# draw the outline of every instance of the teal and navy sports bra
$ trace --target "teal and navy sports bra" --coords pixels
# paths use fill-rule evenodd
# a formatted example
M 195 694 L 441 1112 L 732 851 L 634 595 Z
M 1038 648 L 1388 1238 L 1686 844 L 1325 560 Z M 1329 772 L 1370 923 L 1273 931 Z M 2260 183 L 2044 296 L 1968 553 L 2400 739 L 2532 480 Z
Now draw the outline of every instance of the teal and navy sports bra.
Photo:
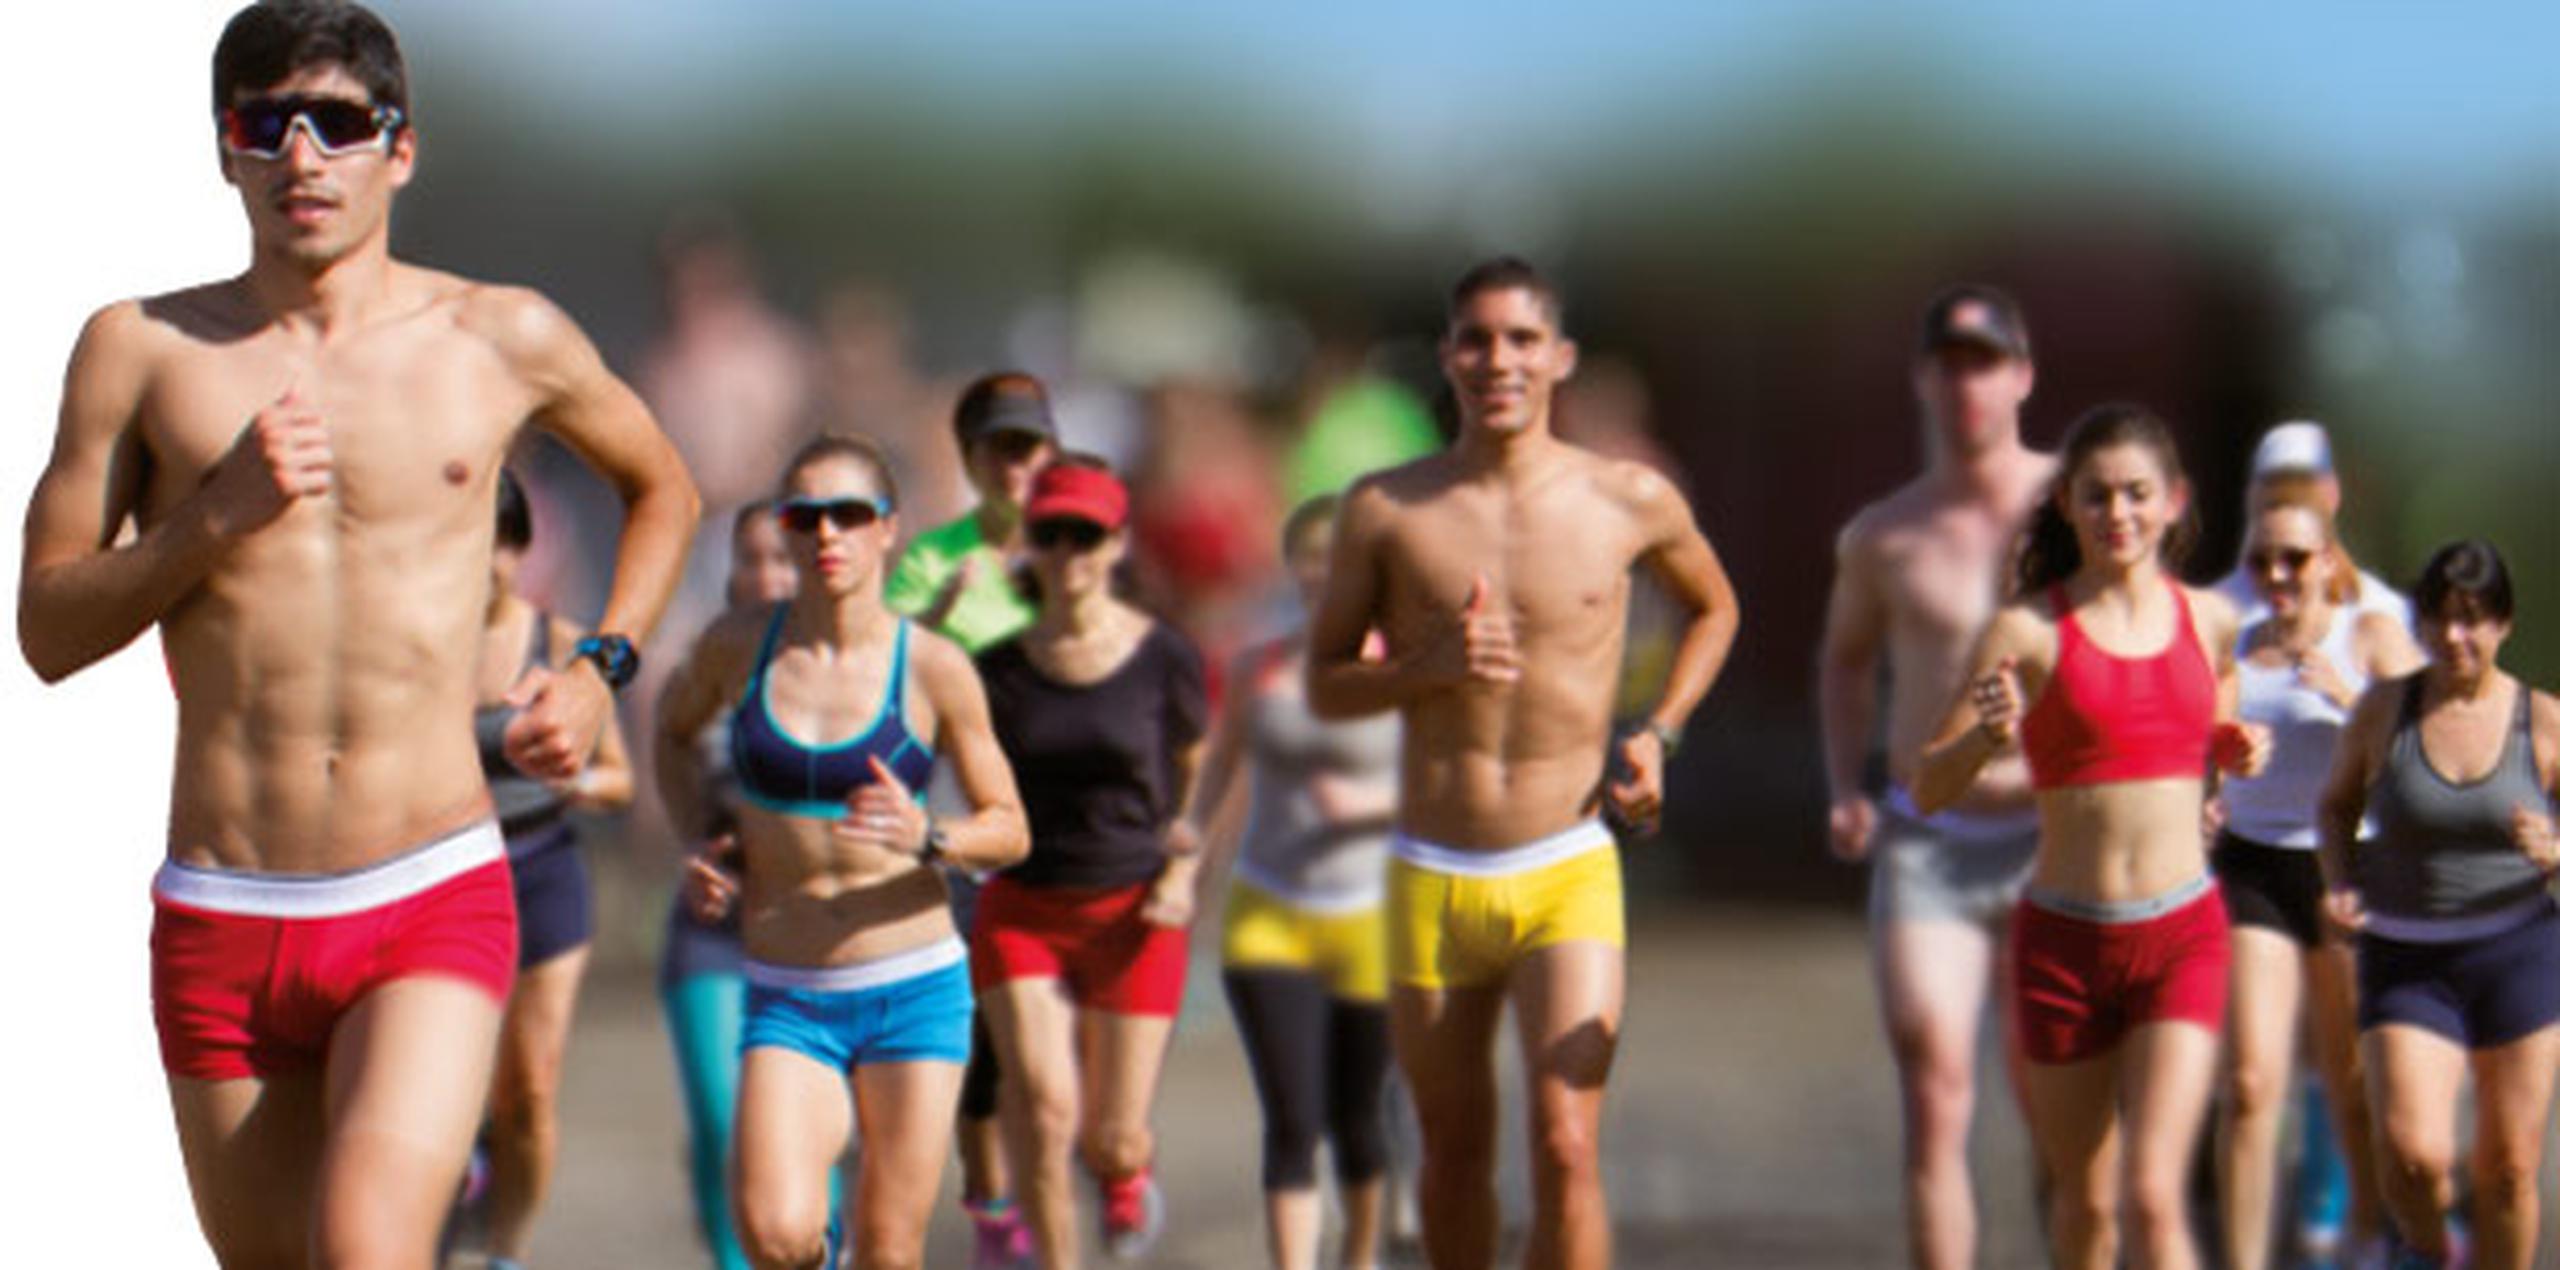
M 769 668 L 789 609 L 778 609 L 764 637 L 751 678 L 730 720 L 731 759 L 737 784 L 747 802 L 776 813 L 833 820 L 845 815 L 847 797 L 872 779 L 868 760 L 876 755 L 920 800 L 924 798 L 934 763 L 933 752 L 908 729 L 904 710 L 910 623 L 900 619 L 881 707 L 869 726 L 852 737 L 828 745 L 810 745 L 788 735 L 774 722 L 767 697 Z

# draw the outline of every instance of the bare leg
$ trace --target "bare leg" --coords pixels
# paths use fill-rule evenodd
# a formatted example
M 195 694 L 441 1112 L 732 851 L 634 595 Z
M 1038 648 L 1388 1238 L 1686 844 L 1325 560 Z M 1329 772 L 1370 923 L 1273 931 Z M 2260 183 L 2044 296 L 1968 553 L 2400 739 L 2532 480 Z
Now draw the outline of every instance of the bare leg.
M 853 1124 L 844 1076 L 832 1067 L 794 1049 L 760 1045 L 746 1051 L 742 1059 L 734 1145 L 735 1169 L 733 1206 L 746 1255 L 759 1270 L 816 1270 L 822 1263 L 830 1213 L 829 1172 L 846 1143 Z
M 2039 1158 L 2052 1182 L 2049 1232 L 2055 1265 L 2065 1270 L 2112 1270 L 2116 1263 L 2119 1180 L 2116 1168 L 2119 1052 L 2108 1052 L 2077 1063 L 2063 1065 L 2027 1064 L 2024 1073 L 2030 1123 Z
M 986 1009 L 1004 1075 L 1000 1095 L 1001 1114 L 1019 1198 L 1045 1270 L 1075 1270 L 1080 1264 L 1079 1233 L 1071 1168 L 1080 1116 L 1076 1012 L 1056 979 L 1020 979 L 998 984 L 980 999 Z
M 2353 1241 L 2369 1240 L 2383 1233 L 2385 1218 L 2378 1173 L 2374 1118 L 2357 1038 L 2355 968 L 2351 947 L 2332 940 L 2304 956 L 2308 1045 L 2312 1059 L 2321 1075 L 2339 1148 L 2346 1164 L 2350 1189 L 2349 1235 Z
M 1885 920 L 1873 940 L 1873 967 L 1885 1027 L 1899 1078 L 1904 1132 L 1904 1204 L 1912 1264 L 1925 1270 L 1959 1270 L 1975 1263 L 1977 1213 L 1967 1157 L 1967 1139 L 1976 1096 L 1976 1041 L 1993 958 L 1993 941 L 1982 928 L 1963 921 Z
M 912 1270 L 923 1265 L 925 1235 L 949 1151 L 948 1125 L 957 1107 L 964 1068 L 956 1063 L 925 1061 L 865 1066 L 855 1070 L 853 1087 L 863 1144 L 851 1229 L 859 1270 Z
M 2550 1026 L 2496 1048 L 2472 1051 L 2477 1120 L 2472 1168 L 2476 1243 L 2470 1263 L 2481 1270 L 2524 1270 L 2532 1262 L 2538 1234 L 2538 1179 L 2555 1078 L 2560 1069 L 2560 1026 Z
M 2304 969 L 2301 949 L 2289 936 L 2262 926 L 2235 925 L 2231 931 L 2232 961 L 2228 1031 L 2230 1039 L 2217 1141 L 2224 1262 L 2233 1270 L 2264 1270 L 2273 1251 L 2275 1185 L 2284 1112 L 2289 1103 Z
M 1081 1134 L 1081 1153 L 1089 1168 L 1100 1178 L 1123 1178 L 1150 1167 L 1155 1153 L 1150 1114 L 1173 1028 L 1172 1018 L 1092 1011 L 1094 1069 L 1088 1084 L 1095 1096 L 1089 1106 Z
M 576 1000 L 591 950 L 582 944 L 520 972 L 505 1013 L 489 1107 L 491 1177 L 489 1250 L 492 1255 L 521 1260 L 526 1252 L 533 1220 L 556 1166 L 559 1142 L 558 1088 Z
M 170 1077 L 170 1092 L 182 1154 L 200 1227 L 220 1264 L 228 1270 L 297 1270 L 306 1265 L 323 1125 L 320 1072 L 314 1071 L 266 1078 L 207 1081 Z
M 2212 1030 L 2191 1022 L 2172 1021 L 2140 1025 L 2127 1036 L 2121 1049 L 2121 1076 L 2125 1093 L 2125 1184 L 2130 1212 L 2130 1261 L 2134 1266 L 2160 1270 L 2191 1270 L 2199 1264 L 2198 1249 L 2188 1220 L 2186 1192 L 2214 1076 L 2218 1040 Z
M 328 1119 L 327 1140 L 321 1157 L 311 1241 L 316 1262 L 337 1270 L 382 1267 L 429 1270 L 438 1237 L 484 1109 L 501 1015 L 501 1005 L 475 986 L 448 977 L 422 976 L 393 981 L 372 991 L 339 1019 L 330 1047 L 324 1096 Z
M 1533 1181 L 1537 1204 L 1525 1264 L 1533 1270 L 1602 1270 L 1611 1260 L 1609 1216 L 1601 1172 L 1599 1139 L 1608 1075 L 1614 1059 L 1624 1007 L 1624 952 L 1612 943 L 1571 941 L 1537 949 L 1514 966 L 1512 991 L 1529 1087 Z
M 2448 1252 L 2446 1219 L 2453 1201 L 2456 1102 L 2464 1069 L 2465 1051 L 2452 1040 L 2418 1027 L 2390 1022 L 2368 1030 L 2363 1040 L 2372 1104 L 2380 1128 L 2382 1193 L 2403 1239 L 2421 1253 L 2441 1258 Z
M 1425 1255 L 1435 1270 L 1491 1270 L 1500 1218 L 1493 1173 L 1498 1111 L 1492 1048 L 1503 1005 L 1503 990 L 1497 986 L 1432 990 L 1399 985 L 1392 991 L 1390 1008 L 1394 1044 L 1422 1135 L 1420 1189 Z

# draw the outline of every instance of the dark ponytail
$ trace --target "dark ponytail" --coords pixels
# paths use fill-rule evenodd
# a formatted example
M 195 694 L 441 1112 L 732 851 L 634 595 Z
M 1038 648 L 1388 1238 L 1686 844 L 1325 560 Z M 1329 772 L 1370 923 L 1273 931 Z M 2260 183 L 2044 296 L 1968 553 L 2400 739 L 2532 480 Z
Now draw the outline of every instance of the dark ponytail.
M 2123 445 L 2140 445 L 2151 450 L 2169 486 L 2183 485 L 2185 474 L 2172 433 L 2164 420 L 2143 406 L 2127 403 L 2111 403 L 2091 409 L 2074 422 L 2063 443 L 2060 468 L 2021 535 L 2014 565 L 2012 598 L 2028 597 L 2060 584 L 2078 571 L 2083 561 L 2077 534 L 2063 509 L 2073 483 L 2094 453 Z M 2170 526 L 2158 549 L 2164 566 L 2174 574 L 2183 565 L 2200 531 L 2192 497 L 2176 522 Z

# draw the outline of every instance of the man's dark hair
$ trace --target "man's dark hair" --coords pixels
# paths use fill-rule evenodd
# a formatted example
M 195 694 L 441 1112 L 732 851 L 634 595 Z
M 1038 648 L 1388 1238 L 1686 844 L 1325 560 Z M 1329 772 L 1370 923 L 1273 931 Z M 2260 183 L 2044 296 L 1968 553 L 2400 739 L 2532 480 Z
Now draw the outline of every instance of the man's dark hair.
M 1561 331 L 1563 325 L 1564 307 L 1561 291 L 1533 265 L 1520 257 L 1505 255 L 1486 260 L 1467 270 L 1451 289 L 1448 305 L 1448 318 L 1453 324 L 1460 309 L 1475 296 L 1483 292 L 1517 289 L 1527 291 L 1539 301 L 1551 324 Z
M 221 34 L 213 56 L 213 106 L 216 113 L 229 107 L 242 95 L 271 87 L 303 69 L 334 64 L 362 84 L 374 104 L 397 107 L 405 117 L 410 113 L 405 68 L 396 38 L 385 22 L 363 6 L 341 0 L 263 0 L 236 13 Z

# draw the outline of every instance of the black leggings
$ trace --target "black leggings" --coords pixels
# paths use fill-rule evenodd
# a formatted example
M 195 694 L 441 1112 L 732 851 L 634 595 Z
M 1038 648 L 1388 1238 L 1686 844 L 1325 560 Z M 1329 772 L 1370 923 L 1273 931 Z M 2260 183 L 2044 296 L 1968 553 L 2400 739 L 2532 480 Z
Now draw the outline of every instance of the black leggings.
M 986 1008 L 981 1004 L 975 1011 L 972 1022 L 973 1041 L 970 1060 L 966 1067 L 959 1109 L 962 1119 L 982 1122 L 997 1115 L 1000 1070 L 988 1026 Z
M 1387 1157 L 1382 1099 L 1391 1059 L 1386 1007 L 1331 997 L 1316 974 L 1285 968 L 1227 969 L 1222 976 L 1264 1112 L 1263 1184 L 1266 1191 L 1305 1189 L 1314 1186 L 1316 1146 L 1330 1136 L 1337 1178 L 1345 1188 L 1367 1183 L 1385 1172 Z

